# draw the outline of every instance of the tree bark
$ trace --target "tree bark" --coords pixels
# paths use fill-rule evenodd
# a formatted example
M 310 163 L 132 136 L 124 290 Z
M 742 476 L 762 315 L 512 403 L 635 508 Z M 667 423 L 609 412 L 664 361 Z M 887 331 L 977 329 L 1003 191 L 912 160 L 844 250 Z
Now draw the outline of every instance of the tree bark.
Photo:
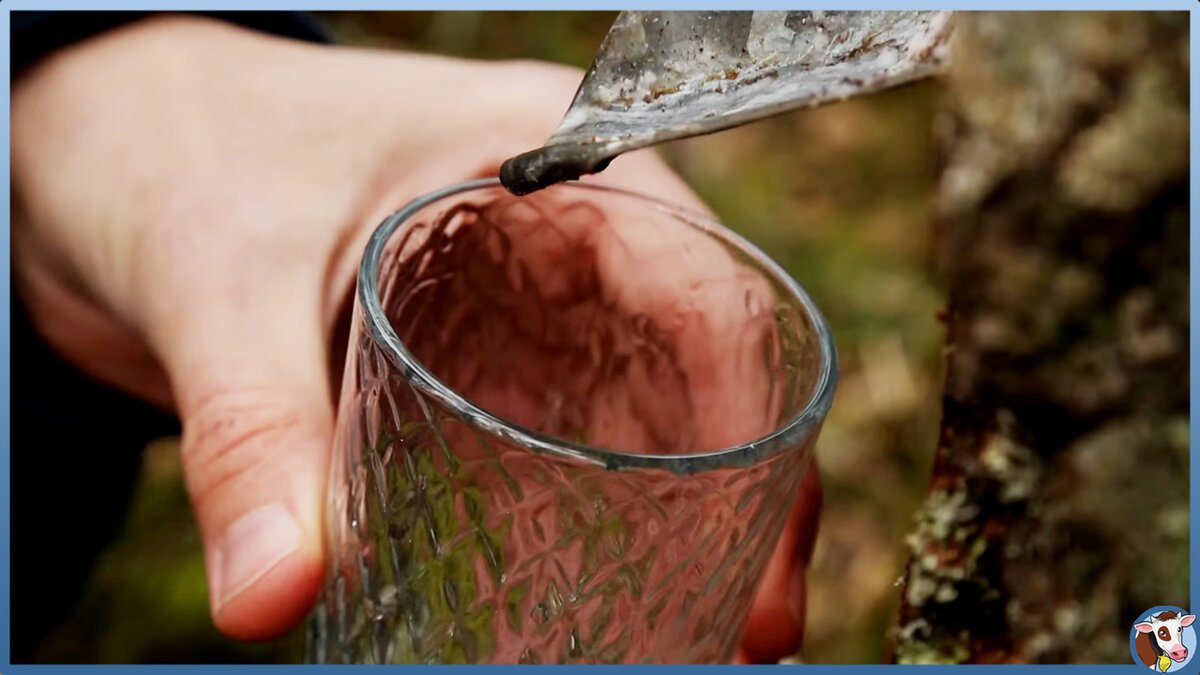
M 935 237 L 936 258 L 949 288 L 947 367 L 942 428 L 929 492 L 907 541 L 911 551 L 892 656 L 898 663 L 1129 663 L 1128 632 L 1141 611 L 1160 604 L 1188 605 L 1189 201 L 1188 14 L 1179 13 L 962 13 L 957 18 L 953 68 L 944 81 L 944 99 L 936 130 L 940 158 Z

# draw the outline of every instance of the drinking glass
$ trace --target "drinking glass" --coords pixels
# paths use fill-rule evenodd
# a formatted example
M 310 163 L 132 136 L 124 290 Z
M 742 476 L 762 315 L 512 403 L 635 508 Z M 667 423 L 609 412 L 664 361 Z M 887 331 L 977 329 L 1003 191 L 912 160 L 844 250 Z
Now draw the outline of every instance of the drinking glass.
M 836 355 L 828 327 L 806 292 L 762 252 L 704 214 L 624 190 L 585 184 L 561 185 L 516 198 L 491 179 L 461 184 L 417 199 L 385 220 L 371 237 L 362 261 L 338 414 L 328 499 L 329 566 L 320 599 L 309 621 L 307 659 L 319 663 L 700 663 L 730 660 L 758 584 L 806 471 L 836 384 Z

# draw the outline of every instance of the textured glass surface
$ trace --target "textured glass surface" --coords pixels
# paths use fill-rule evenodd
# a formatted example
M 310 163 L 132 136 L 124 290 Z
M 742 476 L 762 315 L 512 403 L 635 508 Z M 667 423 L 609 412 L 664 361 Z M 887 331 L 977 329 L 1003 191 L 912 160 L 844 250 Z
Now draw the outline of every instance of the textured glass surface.
M 789 281 L 713 224 L 649 200 L 613 191 L 562 187 L 517 199 L 490 185 L 449 195 L 401 213 L 394 233 L 378 242 L 377 270 L 364 263 L 368 280 L 357 303 L 339 412 L 330 489 L 330 567 L 320 601 L 309 622 L 309 660 L 324 663 L 685 663 L 725 661 L 731 657 L 757 584 L 800 484 L 832 389 L 833 353 L 822 323 Z

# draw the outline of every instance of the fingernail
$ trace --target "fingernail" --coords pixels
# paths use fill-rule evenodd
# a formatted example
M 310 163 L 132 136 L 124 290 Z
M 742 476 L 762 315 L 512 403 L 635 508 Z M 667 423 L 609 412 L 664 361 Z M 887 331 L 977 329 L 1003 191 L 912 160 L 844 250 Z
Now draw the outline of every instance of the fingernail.
M 301 529 L 290 511 L 281 504 L 272 504 L 251 511 L 234 522 L 226 531 L 212 556 L 210 566 L 210 585 L 217 610 L 265 575 L 281 561 L 301 546 Z

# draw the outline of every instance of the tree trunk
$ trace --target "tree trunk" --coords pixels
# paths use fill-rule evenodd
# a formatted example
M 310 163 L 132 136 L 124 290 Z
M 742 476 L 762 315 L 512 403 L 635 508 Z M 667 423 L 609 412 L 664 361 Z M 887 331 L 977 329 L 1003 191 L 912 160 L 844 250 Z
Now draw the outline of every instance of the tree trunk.
M 937 201 L 936 256 L 949 288 L 947 367 L 942 428 L 930 489 L 908 540 L 910 555 L 892 658 L 899 663 L 1129 663 L 1128 632 L 1140 612 L 1161 604 L 1188 605 L 1189 452 L 1188 301 L 1189 204 L 1188 13 L 960 13 L 952 71 L 947 77 L 936 132 L 941 159 Z

